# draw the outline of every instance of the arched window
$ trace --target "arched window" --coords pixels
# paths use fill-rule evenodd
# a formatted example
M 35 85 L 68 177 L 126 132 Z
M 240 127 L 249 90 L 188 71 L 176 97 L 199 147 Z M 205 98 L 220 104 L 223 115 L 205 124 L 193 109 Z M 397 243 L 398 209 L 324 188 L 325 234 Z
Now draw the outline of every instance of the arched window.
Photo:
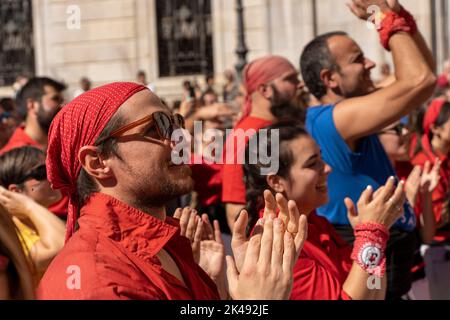
M 209 74 L 213 73 L 213 59 L 212 36 L 211 11 L 211 0 L 156 0 L 156 4 L 158 36 L 159 73 L 161 77 L 170 76 L 200 74 Z
M 11 85 L 19 75 L 25 75 L 29 76 L 34 74 L 35 70 L 34 54 L 33 35 L 31 0 L 0 0 L 0 86 Z

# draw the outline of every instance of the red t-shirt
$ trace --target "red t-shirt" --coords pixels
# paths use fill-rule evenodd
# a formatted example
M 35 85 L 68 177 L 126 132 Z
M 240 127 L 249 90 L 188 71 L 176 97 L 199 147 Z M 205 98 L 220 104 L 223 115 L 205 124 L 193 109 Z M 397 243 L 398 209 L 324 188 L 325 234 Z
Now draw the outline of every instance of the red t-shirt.
M 204 162 L 200 164 L 191 163 L 190 167 L 192 172 L 192 177 L 195 183 L 194 186 L 194 190 L 197 194 L 197 202 L 201 207 L 205 207 L 217 204 L 220 202 L 220 198 L 222 191 L 222 165 L 214 163 L 209 164 Z
M 242 164 L 238 164 L 238 155 L 241 156 L 245 153 L 245 149 L 246 145 L 250 139 L 250 136 L 245 136 L 245 144 L 241 146 L 238 145 L 236 138 L 239 133 L 237 130 L 241 129 L 244 131 L 251 129 L 258 130 L 272 124 L 271 122 L 264 119 L 249 116 L 243 119 L 234 129 L 228 138 L 224 150 L 224 163 L 222 171 L 222 202 L 227 203 L 246 204 L 246 190 L 244 182 L 244 176 Z M 233 164 L 226 164 L 227 155 L 230 151 L 234 152 L 232 156 L 227 156 L 233 160 Z M 233 138 L 235 143 L 231 142 Z
M 343 289 L 343 285 L 348 275 L 353 264 L 351 258 L 352 247 L 337 234 L 333 226 L 324 218 L 319 216 L 313 211 L 308 217 L 308 236 L 298 259 L 294 267 L 294 271 L 293 276 L 294 280 L 290 300 L 352 300 Z M 259 213 L 260 218 L 263 216 L 264 208 Z
M 179 221 L 169 217 L 164 221 L 159 220 L 150 215 L 140 211 L 104 194 L 97 193 L 92 196 L 81 210 L 79 221 L 79 229 L 52 262 L 40 283 L 37 294 L 39 299 L 79 299 L 83 300 L 87 299 L 180 300 L 215 300 L 220 298 L 215 284 L 209 277 L 194 261 L 191 246 L 188 239 L 180 236 Z M 184 280 L 185 284 L 163 269 L 156 255 L 162 249 L 166 249 L 178 267 Z
M 43 146 L 34 140 L 25 133 L 24 126 L 21 126 L 17 128 L 16 129 L 6 145 L 1 149 L 0 150 L 0 155 L 13 149 L 18 148 L 25 146 L 33 146 L 38 148 L 42 150 Z

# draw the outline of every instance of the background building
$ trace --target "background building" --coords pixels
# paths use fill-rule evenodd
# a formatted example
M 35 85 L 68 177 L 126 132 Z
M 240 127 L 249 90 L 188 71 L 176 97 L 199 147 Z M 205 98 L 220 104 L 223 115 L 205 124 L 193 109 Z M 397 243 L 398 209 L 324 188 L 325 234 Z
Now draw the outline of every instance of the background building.
M 93 81 L 94 86 L 113 81 L 135 81 L 138 69 L 146 72 L 148 81 L 154 85 L 158 94 L 170 100 L 178 98 L 181 93 L 181 82 L 185 79 L 202 81 L 206 72 L 215 74 L 219 83 L 224 70 L 234 67 L 237 61 L 235 52 L 237 44 L 237 17 L 234 0 L 0 0 L 0 95 L 9 93 L 11 84 L 18 74 L 46 75 L 65 81 L 70 87 L 70 91 L 77 89 L 80 77 L 86 76 Z M 368 57 L 379 63 L 390 62 L 389 55 L 380 47 L 376 31 L 368 29 L 364 22 L 357 20 L 346 7 L 344 1 L 328 0 L 243 0 L 244 10 L 246 43 L 249 50 L 248 60 L 268 54 L 278 54 L 288 57 L 297 67 L 300 53 L 304 45 L 317 34 L 335 30 L 344 30 L 357 40 Z M 427 41 L 433 48 L 440 65 L 449 54 L 448 44 L 449 24 L 448 0 L 402 0 L 404 4 L 413 12 Z

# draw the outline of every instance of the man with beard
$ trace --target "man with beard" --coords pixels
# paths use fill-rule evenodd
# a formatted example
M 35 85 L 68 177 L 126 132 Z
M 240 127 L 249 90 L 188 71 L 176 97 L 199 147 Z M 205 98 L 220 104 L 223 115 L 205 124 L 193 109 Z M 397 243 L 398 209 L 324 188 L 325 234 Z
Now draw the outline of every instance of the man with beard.
M 49 267 L 40 284 L 37 295 L 41 299 L 150 299 L 201 300 L 218 299 L 219 278 L 212 277 L 222 275 L 224 248 L 217 250 L 217 246 L 207 248 L 208 240 L 201 237 L 199 265 L 194 261 L 193 250 L 187 238 L 180 234 L 180 221 L 166 216 L 165 203 L 192 190 L 193 184 L 189 167 L 185 165 L 174 165 L 171 157 L 173 145 L 172 132 L 184 126 L 182 116 L 172 114 L 147 87 L 133 83 L 113 83 L 92 90 L 76 98 L 57 115 L 50 128 L 47 161 L 48 177 L 53 188 L 61 190 L 70 197 L 66 245 Z M 281 213 L 290 218 L 285 225 L 291 227 L 288 231 L 280 223 L 281 219 L 269 218 L 262 222 L 263 228 L 248 241 L 242 238 L 248 216 L 244 211 L 237 224 L 234 253 L 236 265 L 232 258 L 227 259 L 227 271 L 230 296 L 235 299 L 287 299 L 292 287 L 292 270 L 306 235 L 306 221 L 291 204 L 288 214 L 282 208 Z M 213 233 L 221 233 L 216 227 Z
M 48 130 L 53 119 L 60 110 L 64 101 L 63 92 L 66 88 L 65 85 L 52 79 L 44 77 L 36 77 L 29 80 L 23 88 L 19 92 L 16 98 L 19 112 L 25 119 L 25 124 L 17 128 L 6 145 L 0 150 L 0 154 L 4 153 L 12 149 L 25 146 L 34 146 L 39 148 L 45 150 L 47 146 L 47 140 Z
M 318 209 L 319 214 L 326 217 L 349 243 L 354 240 L 352 228 L 350 223 L 356 214 L 355 205 L 360 193 L 369 186 L 378 189 L 389 176 L 396 176 L 395 172 L 377 136 L 378 132 L 418 108 L 432 95 L 436 81 L 433 57 L 416 26 L 414 19 L 396 0 L 353 0 L 349 5 L 352 12 L 365 22 L 369 19 L 368 8 L 373 5 L 380 7 L 381 22 L 378 29 L 382 45 L 392 53 L 395 67 L 395 78 L 390 85 L 377 91 L 370 77 L 371 70 L 375 67 L 375 63 L 367 58 L 355 41 L 343 32 L 335 32 L 322 35 L 316 38 L 305 47 L 300 60 L 302 74 L 306 85 L 312 94 L 321 102 L 320 106 L 309 108 L 307 112 L 306 123 L 308 130 L 321 147 L 324 160 L 334 169 L 328 179 L 330 199 L 328 204 Z M 387 249 L 388 299 L 399 298 L 409 290 L 411 282 L 410 272 L 414 247 L 415 216 L 410 205 L 405 201 L 404 215 L 393 227 Z
M 247 93 L 245 109 L 242 118 L 227 139 L 223 154 L 224 163 L 222 173 L 222 201 L 226 206 L 227 223 L 232 231 L 236 217 L 246 204 L 246 194 L 242 164 L 237 161 L 244 152 L 245 146 L 251 137 L 251 131 L 256 131 L 279 120 L 277 116 L 301 120 L 302 112 L 291 104 L 297 97 L 298 91 L 303 85 L 298 78 L 298 73 L 294 66 L 285 58 L 278 56 L 267 56 L 255 60 L 248 64 L 243 72 L 244 85 Z M 244 144 L 238 143 L 244 138 Z M 245 137 L 241 136 L 246 131 Z
M 33 146 L 45 151 L 47 147 L 48 139 L 48 133 L 50 125 L 55 116 L 59 112 L 64 101 L 63 92 L 66 88 L 64 84 L 46 77 L 36 77 L 30 79 L 21 89 L 16 97 L 19 115 L 25 118 L 24 125 L 17 127 L 6 145 L 0 151 L 0 155 L 13 149 L 25 146 Z M 64 196 L 61 200 L 48 208 L 52 212 L 61 218 L 65 218 L 67 214 L 68 198 Z

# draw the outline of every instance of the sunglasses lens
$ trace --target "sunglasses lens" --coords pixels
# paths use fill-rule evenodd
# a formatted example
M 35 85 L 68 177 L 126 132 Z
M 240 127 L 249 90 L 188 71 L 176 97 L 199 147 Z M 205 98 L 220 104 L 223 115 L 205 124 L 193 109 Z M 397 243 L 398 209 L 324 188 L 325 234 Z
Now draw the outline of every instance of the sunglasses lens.
M 154 119 L 158 129 L 159 133 L 163 139 L 171 139 L 172 130 L 172 126 L 170 118 L 168 115 L 162 112 L 157 112 L 153 114 Z

